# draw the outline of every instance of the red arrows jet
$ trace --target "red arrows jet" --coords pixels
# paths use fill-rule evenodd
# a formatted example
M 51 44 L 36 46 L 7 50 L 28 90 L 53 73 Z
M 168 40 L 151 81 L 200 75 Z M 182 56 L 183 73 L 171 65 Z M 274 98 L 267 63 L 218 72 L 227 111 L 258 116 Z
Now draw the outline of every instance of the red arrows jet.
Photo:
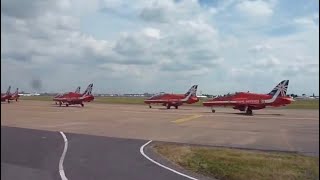
M 15 92 L 16 93 L 11 94 L 10 100 L 13 100 L 18 101 L 18 99 L 20 96 L 18 93 L 18 87 Z
M 170 109 L 171 106 L 174 106 L 177 110 L 179 105 L 180 106 L 185 103 L 190 104 L 191 104 L 195 103 L 199 101 L 199 99 L 196 95 L 196 93 L 198 85 L 193 85 L 189 90 L 187 93 L 183 94 L 159 94 L 152 97 L 143 101 L 147 104 L 149 104 L 149 108 L 152 108 L 151 104 L 162 104 L 162 105 L 167 107 L 167 109 Z
M 80 94 L 80 86 L 78 87 L 77 88 L 74 93 L 79 94 Z M 53 98 L 57 98 L 62 96 L 64 94 L 58 94 Z M 57 102 L 56 103 L 57 105 Z
M 11 87 L 10 85 L 6 93 L 2 94 L 4 93 L 1 93 L 1 102 L 8 101 L 6 102 L 10 103 L 11 94 L 10 91 Z
M 86 90 L 83 94 L 72 92 L 65 93 L 61 95 L 55 97 L 54 96 L 53 101 L 60 103 L 59 104 L 60 107 L 64 102 L 68 108 L 69 105 L 75 104 L 79 104 L 83 107 L 84 106 L 83 102 L 89 102 L 94 100 L 94 95 L 93 97 L 92 92 L 93 84 L 89 84 L 88 88 Z
M 291 103 L 293 101 L 295 101 L 291 98 L 286 96 L 287 88 L 288 88 L 289 80 L 282 80 L 270 93 L 266 94 L 261 94 L 241 92 L 225 96 L 215 98 L 206 102 L 203 102 L 203 105 L 206 106 L 211 107 L 214 114 L 215 110 L 213 108 L 215 106 L 231 106 L 234 108 L 232 109 L 237 109 L 241 111 L 245 111 L 247 115 L 252 115 L 252 110 L 264 109 L 268 106 L 278 107 L 280 106 L 284 106 Z

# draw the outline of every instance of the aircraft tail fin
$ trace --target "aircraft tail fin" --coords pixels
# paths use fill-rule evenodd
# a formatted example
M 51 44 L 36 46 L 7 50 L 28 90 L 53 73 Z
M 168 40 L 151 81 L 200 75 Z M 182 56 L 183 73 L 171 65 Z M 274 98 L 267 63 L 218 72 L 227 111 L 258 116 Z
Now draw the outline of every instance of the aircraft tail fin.
M 76 91 L 74 92 L 79 94 L 80 92 L 80 86 L 76 88 L 78 89 L 74 90 Z
M 182 102 L 187 101 L 188 101 L 190 97 L 196 96 L 196 93 L 198 85 L 193 85 L 185 95 L 185 98 L 181 100 Z
M 8 96 L 10 94 L 11 86 L 9 86 L 6 93 Z
M 12 95 L 18 95 L 18 90 L 20 89 L 16 88 L 16 90 L 14 94 Z
M 82 96 L 87 95 L 91 95 L 92 93 L 93 83 L 89 84 L 87 88 L 83 94 L 82 95 Z
M 272 91 L 267 94 L 269 95 L 273 95 L 271 96 L 275 95 L 275 94 L 279 89 L 280 93 L 277 95 L 281 97 L 282 97 L 286 96 L 287 90 L 289 84 L 289 80 L 284 80 L 280 82 Z
M 187 91 L 189 92 L 185 93 L 185 96 L 188 96 L 191 92 L 191 96 L 196 96 L 197 89 L 198 85 L 194 85 Z

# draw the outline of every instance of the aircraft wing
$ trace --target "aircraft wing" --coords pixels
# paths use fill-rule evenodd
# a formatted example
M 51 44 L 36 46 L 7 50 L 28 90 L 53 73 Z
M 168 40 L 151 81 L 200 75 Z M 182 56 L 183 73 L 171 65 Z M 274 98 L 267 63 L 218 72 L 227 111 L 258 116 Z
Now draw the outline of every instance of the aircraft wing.
M 230 101 L 213 101 L 203 102 L 203 105 L 206 106 L 262 106 L 260 105 L 266 102 L 263 100 L 239 100 L 235 101 L 234 100 Z
M 181 102 L 181 100 L 179 99 L 158 99 L 156 100 L 145 100 L 145 103 L 172 103 Z
M 83 98 L 79 97 L 81 98 L 76 97 L 68 98 L 62 98 L 58 97 L 60 98 L 55 98 L 53 99 L 54 101 L 67 102 L 82 101 L 83 101 Z

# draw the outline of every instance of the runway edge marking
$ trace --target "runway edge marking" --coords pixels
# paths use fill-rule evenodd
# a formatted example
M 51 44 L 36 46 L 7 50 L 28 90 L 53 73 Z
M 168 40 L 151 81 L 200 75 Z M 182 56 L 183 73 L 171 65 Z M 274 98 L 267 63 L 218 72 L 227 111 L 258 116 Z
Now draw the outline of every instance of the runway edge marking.
M 149 141 L 140 147 L 140 153 L 146 158 L 150 161 L 159 166 L 173 172 L 177 174 L 185 177 L 189 179 L 195 180 L 199 180 L 195 178 L 182 173 L 170 168 L 159 163 L 152 159 L 144 153 L 144 147 L 151 143 L 153 141 L 151 140 Z
M 63 167 L 63 162 L 67 151 L 68 145 L 68 141 L 65 134 L 64 133 L 60 131 L 60 133 L 62 136 L 64 140 L 64 149 L 62 154 L 60 158 L 59 165 L 59 172 L 62 180 L 68 180 L 68 179 L 65 175 L 65 173 Z

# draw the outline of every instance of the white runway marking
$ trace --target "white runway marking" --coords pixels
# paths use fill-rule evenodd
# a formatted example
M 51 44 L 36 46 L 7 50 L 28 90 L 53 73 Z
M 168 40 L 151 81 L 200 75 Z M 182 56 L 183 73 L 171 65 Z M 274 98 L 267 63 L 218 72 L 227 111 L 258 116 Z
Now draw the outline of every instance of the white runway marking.
M 65 177 L 65 173 L 63 167 L 63 162 L 67 151 L 68 145 L 68 141 L 64 133 L 62 132 L 59 133 L 62 135 L 65 144 L 64 149 L 59 162 L 59 172 L 62 180 L 68 180 L 66 176 Z
M 152 142 L 152 140 L 149 141 L 142 146 L 140 148 L 140 153 L 146 158 L 150 161 L 159 166 L 173 172 L 177 174 L 185 177 L 189 179 L 195 180 L 199 180 L 197 179 L 192 177 L 177 171 L 161 164 L 155 161 L 149 157 L 144 153 L 144 147 L 148 145 L 148 144 Z

